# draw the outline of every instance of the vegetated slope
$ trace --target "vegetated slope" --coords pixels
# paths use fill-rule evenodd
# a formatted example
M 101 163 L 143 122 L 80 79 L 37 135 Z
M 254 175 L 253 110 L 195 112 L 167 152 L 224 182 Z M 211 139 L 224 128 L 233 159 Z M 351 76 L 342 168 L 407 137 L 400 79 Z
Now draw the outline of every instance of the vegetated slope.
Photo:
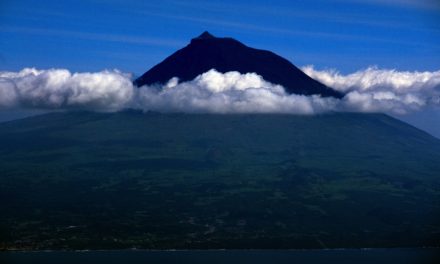
M 183 248 L 291 248 L 439 246 L 440 236 L 440 141 L 411 126 L 383 114 L 332 114 L 316 116 L 270 115 L 159 114 L 128 111 L 119 113 L 68 112 L 48 114 L 0 124 L 0 244 L 3 248 L 42 249 Z

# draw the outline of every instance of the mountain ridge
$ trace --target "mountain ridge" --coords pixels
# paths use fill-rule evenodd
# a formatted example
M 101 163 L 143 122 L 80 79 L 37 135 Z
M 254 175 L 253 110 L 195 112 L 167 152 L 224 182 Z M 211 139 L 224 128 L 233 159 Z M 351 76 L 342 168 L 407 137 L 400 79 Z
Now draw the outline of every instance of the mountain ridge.
M 275 84 L 282 85 L 288 93 L 306 95 L 320 95 L 324 97 L 331 97 L 342 98 L 343 94 L 313 79 L 304 73 L 288 60 L 270 51 L 252 48 L 232 38 L 218 38 L 206 31 L 199 36 L 194 38 L 188 45 L 169 56 L 146 72 L 134 81 L 135 86 L 158 84 L 164 84 L 173 77 L 177 77 L 182 81 L 188 81 L 192 80 L 199 75 L 213 69 L 223 73 L 231 71 L 237 71 L 243 74 L 251 72 L 261 75 L 265 80 Z

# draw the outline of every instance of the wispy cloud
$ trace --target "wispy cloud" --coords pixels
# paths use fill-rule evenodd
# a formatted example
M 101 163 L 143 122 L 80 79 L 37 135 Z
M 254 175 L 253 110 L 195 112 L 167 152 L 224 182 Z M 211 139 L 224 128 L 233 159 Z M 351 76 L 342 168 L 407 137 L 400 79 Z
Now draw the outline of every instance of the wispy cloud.
M 440 3 L 436 0 L 340 0 L 338 1 L 345 2 L 349 2 L 351 3 L 356 2 L 364 4 L 371 4 L 385 6 L 393 6 L 409 8 L 416 8 L 424 10 L 433 11 L 440 11 Z
M 350 12 L 343 11 L 335 12 L 326 12 L 325 10 L 307 9 L 294 9 L 289 6 L 271 5 L 245 5 L 238 3 L 233 4 L 229 3 L 186 1 L 170 1 L 170 2 L 183 8 L 198 9 L 202 11 L 217 14 L 234 13 L 238 15 L 244 10 L 247 10 L 246 15 L 254 15 L 255 17 L 268 16 L 272 16 L 290 18 L 294 17 L 299 18 L 311 19 L 317 21 L 346 24 L 360 25 L 385 28 L 404 28 L 408 30 L 434 32 L 439 33 L 439 27 L 423 27 L 414 25 L 405 20 L 395 17 L 385 16 L 387 17 L 379 17 L 369 14 L 350 11 Z M 418 1 L 403 0 L 401 4 L 410 5 L 415 5 L 431 9 L 440 6 L 434 3 L 435 0 L 429 1 L 424 0 Z M 351 2 L 367 3 L 379 5 L 383 5 L 388 3 L 388 5 L 396 5 L 401 1 L 361 0 L 355 0 Z M 341 0 L 339 2 L 346 2 L 349 0 Z
M 404 41 L 400 39 L 393 38 L 375 37 L 363 34 L 362 35 L 334 33 L 333 32 L 297 30 L 288 29 L 277 27 L 262 26 L 254 24 L 244 23 L 236 21 L 228 21 L 220 19 L 216 19 L 199 17 L 180 15 L 167 14 L 158 12 L 138 11 L 138 14 L 147 15 L 190 22 L 206 24 L 251 31 L 269 33 L 279 35 L 304 36 L 311 38 L 321 38 L 337 40 L 360 41 L 391 43 L 402 45 L 419 46 L 423 46 L 427 47 L 432 45 L 428 43 L 422 43 L 416 40 L 412 41 Z
M 180 47 L 186 42 L 177 40 L 165 39 L 149 37 L 144 37 L 129 35 L 117 34 L 101 33 L 97 33 L 78 31 L 65 30 L 45 28 L 27 27 L 8 26 L 4 26 L 0 28 L 0 32 L 9 32 L 13 33 L 20 32 L 18 33 L 48 36 L 64 37 L 71 38 L 77 38 L 85 40 L 90 40 L 110 42 L 118 42 L 123 43 L 155 46 Z

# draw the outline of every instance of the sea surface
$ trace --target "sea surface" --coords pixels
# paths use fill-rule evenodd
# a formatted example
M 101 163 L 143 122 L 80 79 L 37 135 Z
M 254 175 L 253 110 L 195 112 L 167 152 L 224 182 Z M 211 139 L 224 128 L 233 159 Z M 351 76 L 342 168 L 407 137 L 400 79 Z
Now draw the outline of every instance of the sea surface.
M 180 263 L 207 263 L 211 264 L 222 263 L 226 263 L 230 264 L 237 263 L 251 263 L 255 264 L 262 263 L 288 263 L 325 264 L 323 263 L 340 264 L 357 264 L 370 263 L 379 264 L 440 263 L 440 249 L 345 249 L 323 250 L 186 250 L 164 251 L 132 250 L 110 251 L 50 251 L 28 252 L 0 252 L 0 264 L 7 264 L 11 263 L 18 264 L 30 263 L 35 264 L 49 264 L 54 263 L 73 264 L 104 263 L 108 264 L 119 263 L 145 263 L 149 264 Z

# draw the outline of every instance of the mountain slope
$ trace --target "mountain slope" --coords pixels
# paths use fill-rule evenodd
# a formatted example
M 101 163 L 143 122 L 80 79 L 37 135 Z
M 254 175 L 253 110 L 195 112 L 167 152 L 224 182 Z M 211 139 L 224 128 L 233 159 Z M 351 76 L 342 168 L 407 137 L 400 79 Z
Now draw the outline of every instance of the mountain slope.
M 255 49 L 248 47 L 236 40 L 231 38 L 218 38 L 213 36 L 207 32 L 204 33 L 198 37 L 193 39 L 189 45 L 179 50 L 155 66 L 145 73 L 134 82 L 138 86 L 160 83 L 164 84 L 173 77 L 178 77 L 182 81 L 187 81 L 192 80 L 197 76 L 210 70 L 215 69 L 220 72 L 237 71 L 241 73 L 256 73 L 260 75 L 267 81 L 284 86 L 287 92 L 291 93 L 307 95 L 318 94 L 326 97 L 330 96 L 341 98 L 342 94 L 309 77 L 287 60 L 269 51 Z
M 439 246 L 440 236 L 440 141 L 417 129 L 388 116 L 380 114 L 332 114 L 317 116 L 268 115 L 214 115 L 164 114 L 127 111 L 113 114 L 78 112 L 49 114 L 0 124 L 0 209 L 0 244 L 1 248 L 42 249 L 181 248 L 283 248 L 398 247 Z

